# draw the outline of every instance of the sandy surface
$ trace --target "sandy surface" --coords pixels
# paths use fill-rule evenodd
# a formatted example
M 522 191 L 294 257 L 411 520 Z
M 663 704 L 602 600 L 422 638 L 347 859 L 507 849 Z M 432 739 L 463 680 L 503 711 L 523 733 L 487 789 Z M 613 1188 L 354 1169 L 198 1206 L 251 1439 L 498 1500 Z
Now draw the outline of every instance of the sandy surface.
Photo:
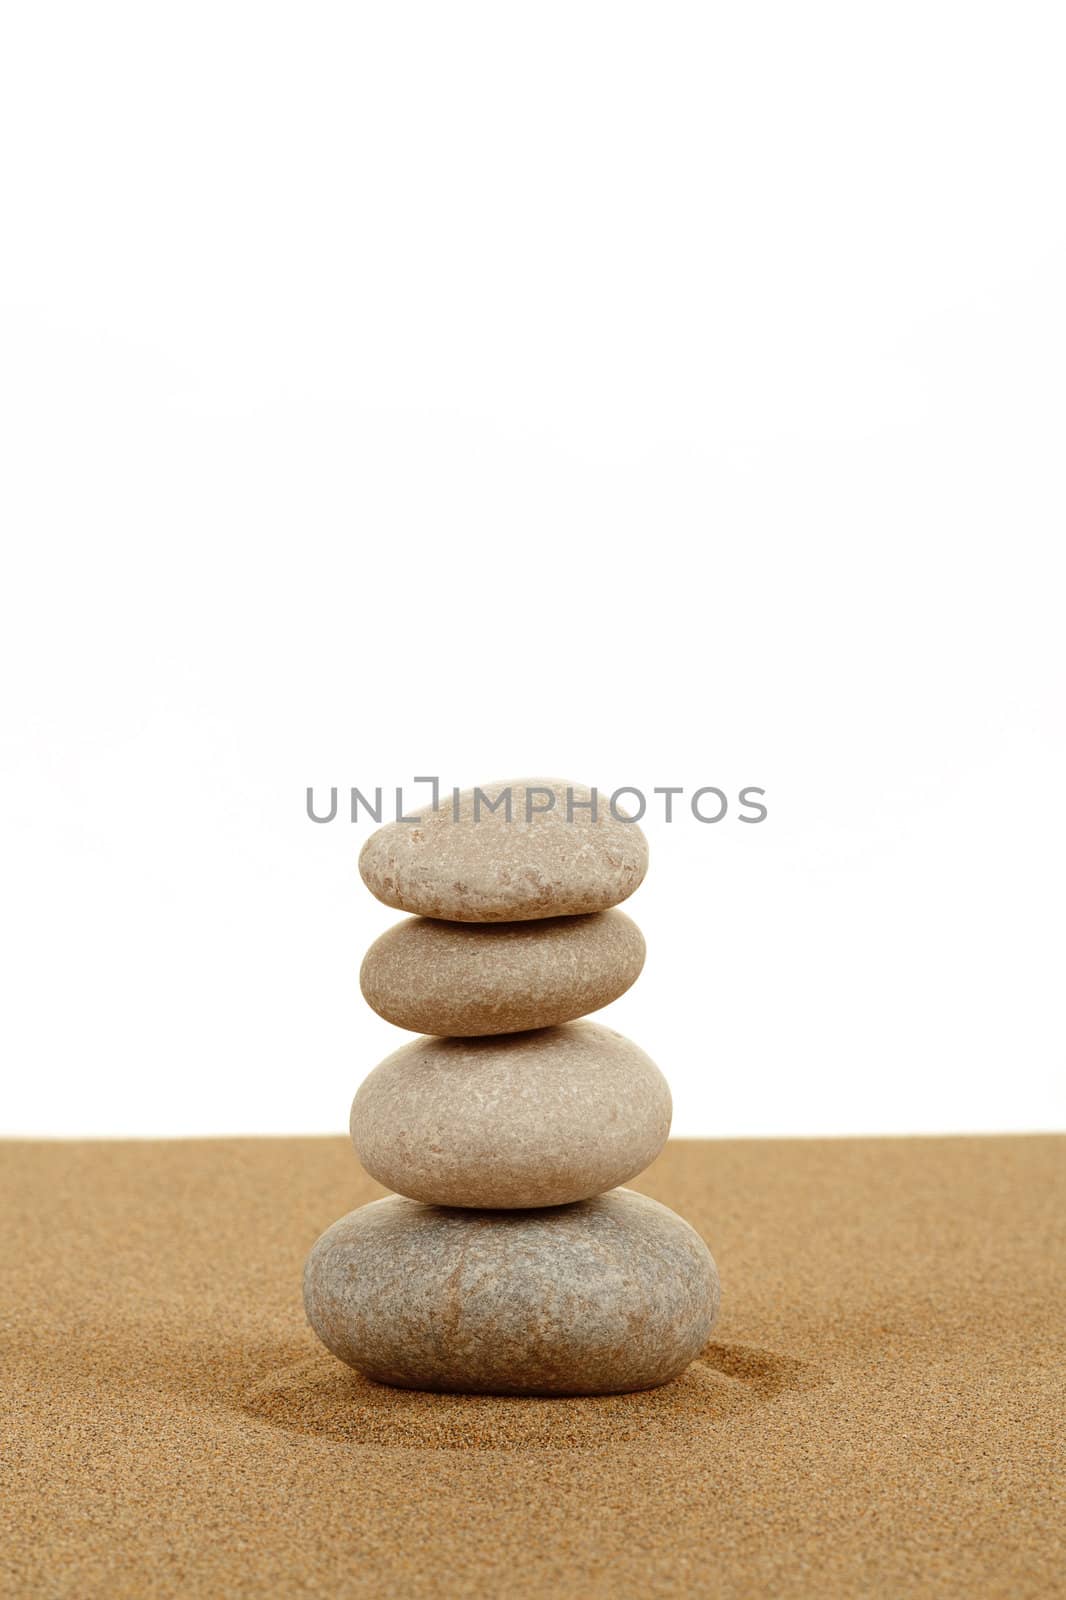
M 3 1341 L 0 1592 L 17 1596 L 351 1596 L 922 1595 L 1044 1597 L 1066 1593 L 1062 1424 L 1066 1346 L 1066 1139 L 674 1143 L 636 1186 L 682 1212 L 708 1239 L 721 1267 L 725 1302 L 713 1342 L 682 1380 L 650 1395 L 561 1401 L 419 1396 L 372 1387 L 331 1360 L 304 1325 L 299 1289 L 303 1258 L 317 1234 L 344 1211 L 383 1192 L 358 1172 L 346 1139 L 0 1146 Z

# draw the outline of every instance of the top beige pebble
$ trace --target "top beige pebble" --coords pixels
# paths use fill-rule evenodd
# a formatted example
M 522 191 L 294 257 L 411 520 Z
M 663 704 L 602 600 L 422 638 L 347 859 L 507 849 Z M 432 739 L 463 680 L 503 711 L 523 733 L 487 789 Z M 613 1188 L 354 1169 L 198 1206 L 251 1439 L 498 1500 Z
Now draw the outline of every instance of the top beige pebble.
M 557 779 L 528 778 L 487 784 L 461 793 L 456 802 L 445 792 L 436 811 L 427 806 L 417 822 L 393 822 L 373 833 L 362 849 L 358 868 L 367 887 L 385 905 L 417 915 L 462 922 L 518 921 L 599 912 L 626 900 L 643 881 L 648 861 L 648 843 L 636 822 L 622 820 L 624 808 L 612 815 L 609 793 L 597 793 L 595 818 L 588 807 L 593 792 L 586 786 Z

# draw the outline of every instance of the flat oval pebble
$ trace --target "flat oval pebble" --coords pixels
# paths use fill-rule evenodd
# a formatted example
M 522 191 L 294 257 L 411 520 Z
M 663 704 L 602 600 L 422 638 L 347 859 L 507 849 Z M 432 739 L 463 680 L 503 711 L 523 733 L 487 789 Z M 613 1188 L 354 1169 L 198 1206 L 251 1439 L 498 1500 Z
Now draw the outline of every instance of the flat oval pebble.
M 508 1033 L 551 1026 L 583 1016 L 610 1003 L 627 990 L 640 974 L 645 955 L 645 942 L 637 926 L 619 910 L 594 914 L 510 923 L 476 924 L 409 918 L 391 928 L 371 945 L 360 970 L 362 996 L 377 1013 L 397 1026 L 424 1034 L 477 1036 Z
M 490 1038 L 420 1038 L 396 1051 L 369 1074 L 354 1096 L 349 1127 L 357 1155 L 368 1174 L 396 1192 L 433 1205 L 486 1208 L 552 1207 L 597 1195 L 635 1176 L 652 1162 L 667 1138 L 673 1109 L 668 1084 L 658 1068 L 633 1042 L 593 1022 L 574 1022 L 556 1028 Z
M 716 1266 L 705 1243 L 686 1222 L 661 1204 L 623 1188 L 554 1211 L 472 1213 L 427 1206 L 396 1196 L 368 1204 L 337 1221 L 313 1246 L 304 1274 L 305 1307 L 313 1330 L 335 1356 L 377 1382 L 409 1389 L 472 1393 L 566 1395 L 621 1393 L 655 1387 L 677 1377 L 703 1348 L 717 1314 L 720 1292 Z
M 393 822 L 378 830 L 366 841 L 359 859 L 359 870 L 369 890 L 386 905 L 418 915 L 460 922 L 490 922 L 535 919 L 602 911 L 624 900 L 638 887 L 647 870 L 648 844 L 638 825 L 611 815 L 609 794 L 598 794 L 596 818 L 582 806 L 592 796 L 589 788 L 563 780 L 534 778 L 493 783 L 461 793 L 455 807 L 450 796 L 442 794 L 438 811 L 427 808 L 417 823 Z M 508 821 L 506 791 L 510 791 L 510 817 Z

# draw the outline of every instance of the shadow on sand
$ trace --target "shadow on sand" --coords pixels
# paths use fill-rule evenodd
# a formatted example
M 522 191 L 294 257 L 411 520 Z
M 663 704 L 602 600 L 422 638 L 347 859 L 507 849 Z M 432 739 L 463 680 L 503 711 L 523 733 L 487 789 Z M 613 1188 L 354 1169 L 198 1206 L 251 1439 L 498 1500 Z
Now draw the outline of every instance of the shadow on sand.
M 679 1378 L 657 1389 L 615 1396 L 507 1397 L 423 1393 L 381 1386 L 346 1368 L 322 1351 L 270 1373 L 241 1395 L 242 1411 L 283 1430 L 378 1448 L 437 1449 L 596 1448 L 707 1430 L 753 1407 L 767 1404 L 780 1396 L 819 1386 L 827 1377 L 810 1364 L 752 1347 L 711 1343 Z

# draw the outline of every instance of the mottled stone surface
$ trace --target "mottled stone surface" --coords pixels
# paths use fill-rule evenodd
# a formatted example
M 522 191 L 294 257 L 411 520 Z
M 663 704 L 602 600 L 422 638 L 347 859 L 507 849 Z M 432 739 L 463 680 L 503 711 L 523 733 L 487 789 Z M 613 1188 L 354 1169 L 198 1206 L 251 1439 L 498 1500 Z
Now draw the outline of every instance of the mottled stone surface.
M 374 1178 L 399 1193 L 435 1205 L 499 1208 L 553 1206 L 590 1197 L 634 1177 L 652 1162 L 666 1141 L 672 1110 L 669 1087 L 656 1065 L 632 1042 L 596 1022 L 574 1022 L 553 1029 L 487 1038 L 420 1038 L 401 1048 L 372 1071 L 356 1093 L 351 1110 L 351 1136 L 361 1163 Z
M 647 842 L 637 823 L 616 820 L 609 811 L 609 795 L 599 795 L 596 821 L 580 804 L 590 798 L 589 788 L 565 780 L 528 778 L 495 782 L 480 787 L 489 802 L 496 802 L 508 787 L 513 797 L 510 822 L 503 808 L 490 812 L 484 802 L 475 808 L 475 789 L 460 795 L 456 822 L 450 795 L 444 793 L 437 813 L 427 805 L 418 824 L 393 822 L 378 830 L 365 843 L 359 859 L 360 873 L 371 892 L 388 906 L 420 915 L 467 923 L 524 920 L 602 911 L 626 899 L 640 885 L 648 865 Z M 548 803 L 539 789 L 550 791 L 554 806 L 527 819 L 527 796 L 535 808 Z M 567 788 L 573 791 L 572 820 L 568 820 Z
M 703 1347 L 717 1314 L 720 1292 L 716 1266 L 703 1240 L 676 1214 L 649 1198 L 621 1189 L 578 1204 L 546 1211 L 472 1213 L 425 1206 L 397 1196 L 374 1202 L 341 1218 L 320 1237 L 309 1254 L 304 1277 L 305 1306 L 310 1323 L 329 1351 L 370 1378 L 404 1388 L 476 1393 L 566 1395 L 626 1392 L 653 1387 L 679 1375 Z
M 597 914 L 508 923 L 482 924 L 445 922 L 427 918 L 409 918 L 391 928 L 369 948 L 359 976 L 363 996 L 374 1010 L 393 1024 L 424 1034 L 473 1036 L 507 1033 L 551 1026 L 578 1018 L 607 1005 L 627 990 L 642 971 L 646 947 L 639 929 L 623 912 L 612 910 Z

